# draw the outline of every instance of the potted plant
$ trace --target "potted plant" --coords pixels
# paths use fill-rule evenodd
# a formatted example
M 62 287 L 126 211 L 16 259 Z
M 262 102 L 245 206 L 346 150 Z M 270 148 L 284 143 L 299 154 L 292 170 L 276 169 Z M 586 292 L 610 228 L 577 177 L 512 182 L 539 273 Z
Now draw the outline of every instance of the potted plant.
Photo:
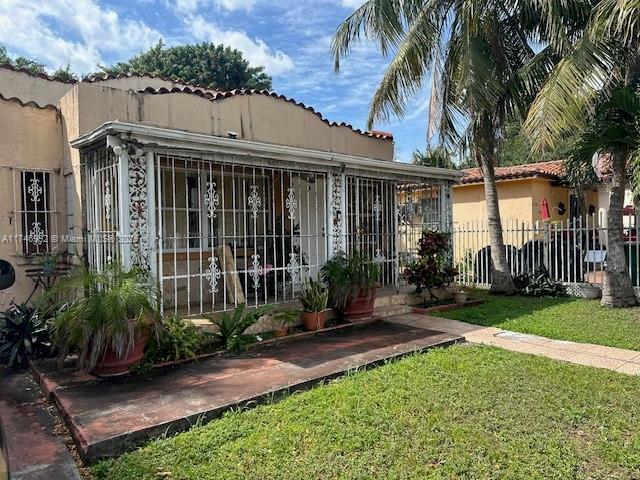
M 303 306 L 302 319 L 305 329 L 311 331 L 323 329 L 325 326 L 327 314 L 329 310 L 327 308 L 329 296 L 329 292 L 319 281 L 309 280 L 303 284 L 299 298 Z
M 343 313 L 346 320 L 351 321 L 360 321 L 372 318 L 377 289 L 379 285 L 378 281 L 380 272 L 379 267 L 369 256 L 354 250 L 349 256 L 341 252 L 326 263 L 321 270 L 322 277 L 328 286 L 330 299 L 334 307 Z
M 457 270 L 451 265 L 450 254 L 450 235 L 446 233 L 425 231 L 419 240 L 418 245 L 417 257 L 406 266 L 403 275 L 408 282 L 416 287 L 416 294 L 425 295 L 425 303 L 433 301 L 434 293 L 450 284 L 457 274 Z M 460 291 L 454 291 L 454 297 Z
M 50 275 L 56 272 L 59 259 L 59 255 L 56 253 L 44 253 L 39 258 L 39 265 L 42 270 L 43 274 Z
M 159 326 L 159 314 L 157 288 L 149 274 L 138 269 L 124 270 L 120 265 L 111 264 L 102 272 L 80 270 L 61 281 L 56 288 L 56 292 L 65 300 L 58 310 L 52 321 L 52 335 L 54 343 L 60 348 L 62 361 L 71 352 L 78 352 L 78 368 L 82 370 L 100 375 L 120 375 L 128 372 L 130 367 L 142 359 L 145 347 L 152 334 Z
M 275 312 L 272 316 L 272 320 L 275 324 L 276 328 L 274 332 L 275 337 L 279 338 L 284 337 L 288 335 L 289 326 L 294 323 L 295 323 L 298 318 L 298 312 L 295 310 L 281 310 L 283 311 Z
M 463 289 L 461 288 L 455 292 L 454 293 L 454 300 L 457 305 L 463 305 L 467 302 L 468 296 L 470 294 Z

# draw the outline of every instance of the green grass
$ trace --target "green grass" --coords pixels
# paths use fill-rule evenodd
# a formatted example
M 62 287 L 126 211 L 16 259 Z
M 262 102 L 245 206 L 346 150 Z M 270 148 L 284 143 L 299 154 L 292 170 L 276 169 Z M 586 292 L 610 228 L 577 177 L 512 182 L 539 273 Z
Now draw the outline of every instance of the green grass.
M 475 292 L 474 297 L 482 297 L 486 302 L 478 306 L 434 314 L 438 316 L 486 326 L 491 326 L 508 330 L 539 335 L 551 338 L 604 345 L 640 351 L 640 308 L 620 309 L 613 309 L 600 306 L 599 301 L 571 298 L 540 298 L 509 296 L 492 296 L 485 293 Z
M 579 366 L 484 346 L 458 346 L 422 354 L 367 372 L 358 373 L 334 383 L 253 410 L 232 413 L 216 421 L 171 438 L 155 441 L 132 453 L 94 466 L 92 470 L 98 479 L 396 479 L 489 479 L 627 479 L 640 477 L 640 378 Z

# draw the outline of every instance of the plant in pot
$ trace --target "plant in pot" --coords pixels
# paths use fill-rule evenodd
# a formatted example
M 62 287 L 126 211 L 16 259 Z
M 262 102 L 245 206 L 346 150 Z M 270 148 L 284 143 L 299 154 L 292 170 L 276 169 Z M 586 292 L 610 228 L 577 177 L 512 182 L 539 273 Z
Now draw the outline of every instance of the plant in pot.
M 152 334 L 158 332 L 159 325 L 158 290 L 148 273 L 137 269 L 126 270 L 117 264 L 110 264 L 102 272 L 90 271 L 82 269 L 63 279 L 56 288 L 56 292 L 64 299 L 52 321 L 52 339 L 61 351 L 60 362 L 71 352 L 78 353 L 78 368 L 99 375 L 120 375 L 128 372 L 130 367 L 142 360 L 145 347 Z
M 302 319 L 305 329 L 311 331 L 324 329 L 328 312 L 327 308 L 329 297 L 329 291 L 319 282 L 311 279 L 304 282 L 299 298 L 303 306 Z
M 295 310 L 289 309 L 275 312 L 271 315 L 271 319 L 276 326 L 274 333 L 275 337 L 281 338 L 287 336 L 290 325 L 294 324 L 298 318 L 298 312 Z
M 347 321 L 359 321 L 366 320 L 372 317 L 380 273 L 379 265 L 364 253 L 353 251 L 349 256 L 341 252 L 325 263 L 321 270 L 322 279 L 328 285 L 330 301 L 335 308 L 341 312 Z
M 40 256 L 38 261 L 39 265 L 42 270 L 43 274 L 50 275 L 56 272 L 57 268 L 60 258 L 58 253 L 45 253 Z
M 450 235 L 445 233 L 424 231 L 418 243 L 418 257 L 407 265 L 402 275 L 408 282 L 416 287 L 416 294 L 422 294 L 426 291 L 425 305 L 429 304 L 433 301 L 432 294 L 433 290 L 449 285 L 453 280 L 457 274 L 457 270 L 452 266 L 449 254 L 450 250 Z
M 469 293 L 463 289 L 461 288 L 455 291 L 453 295 L 455 303 L 458 305 L 463 305 L 467 302 Z

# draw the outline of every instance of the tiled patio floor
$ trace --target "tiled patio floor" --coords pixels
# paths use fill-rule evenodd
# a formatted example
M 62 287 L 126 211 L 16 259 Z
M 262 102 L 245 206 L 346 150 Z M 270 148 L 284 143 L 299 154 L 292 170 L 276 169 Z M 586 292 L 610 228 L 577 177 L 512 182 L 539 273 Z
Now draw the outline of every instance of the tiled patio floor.
M 612 347 L 559 340 L 533 335 L 508 331 L 492 327 L 486 327 L 448 319 L 418 314 L 406 314 L 388 320 L 405 325 L 436 330 L 464 336 L 468 342 L 491 345 L 518 352 L 533 354 L 577 364 L 608 369 L 623 373 L 634 375 L 640 375 L 640 352 Z
M 290 343 L 280 343 L 238 356 L 216 357 L 158 373 L 151 378 L 130 377 L 89 382 L 54 389 L 53 393 L 84 457 L 90 461 L 102 457 L 114 456 L 152 437 L 184 430 L 197 422 L 214 418 L 230 408 L 255 404 L 277 393 L 310 387 L 322 380 L 334 378 L 352 369 L 373 366 L 391 359 L 437 346 L 445 346 L 463 340 L 459 335 L 442 333 L 423 328 L 382 321 L 357 328 L 325 333 Z

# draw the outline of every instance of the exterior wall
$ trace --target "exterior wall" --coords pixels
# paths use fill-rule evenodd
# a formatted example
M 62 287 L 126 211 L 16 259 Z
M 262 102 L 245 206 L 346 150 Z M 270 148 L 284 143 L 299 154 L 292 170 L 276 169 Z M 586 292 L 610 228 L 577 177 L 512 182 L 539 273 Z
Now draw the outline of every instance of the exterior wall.
M 108 121 L 117 120 L 185 130 L 192 132 L 226 137 L 229 131 L 236 132 L 241 139 L 393 161 L 393 141 L 368 137 L 357 133 L 347 127 L 331 126 L 321 120 L 318 115 L 284 100 L 258 94 L 236 96 L 214 101 L 187 93 L 147 94 L 118 90 L 97 84 L 79 83 L 68 96 L 76 95 L 79 107 L 79 134 L 88 133 Z
M 43 109 L 33 106 L 22 106 L 18 102 L 0 100 L 0 178 L 0 254 L 0 258 L 9 261 L 16 271 L 16 282 L 12 288 L 0 293 L 0 307 L 5 308 L 13 296 L 18 303 L 26 300 L 33 288 L 33 281 L 25 276 L 25 268 L 32 266 L 36 259 L 22 255 L 21 242 L 15 238 L 16 232 L 20 235 L 22 220 L 15 210 L 20 208 L 20 170 L 50 170 L 55 186 L 57 232 L 54 228 L 53 215 L 50 221 L 50 233 L 59 235 L 64 232 L 65 220 L 63 213 L 65 202 L 64 184 L 60 171 L 63 155 L 63 147 L 62 124 L 59 112 L 51 107 Z M 63 251 L 65 246 L 58 244 L 59 250 Z
M 21 99 L 23 103 L 34 102 L 39 106 L 43 107 L 47 105 L 57 105 L 59 100 L 73 87 L 74 84 L 50 80 L 7 68 L 0 67 L 0 92 L 6 99 L 13 98 Z
M 517 220 L 531 223 L 537 219 L 533 217 L 532 199 L 533 193 L 532 180 L 519 180 L 498 182 L 498 194 L 501 217 L 503 221 Z M 463 184 L 453 186 L 453 219 L 454 225 L 461 226 L 468 223 L 487 219 L 487 211 L 483 184 Z

